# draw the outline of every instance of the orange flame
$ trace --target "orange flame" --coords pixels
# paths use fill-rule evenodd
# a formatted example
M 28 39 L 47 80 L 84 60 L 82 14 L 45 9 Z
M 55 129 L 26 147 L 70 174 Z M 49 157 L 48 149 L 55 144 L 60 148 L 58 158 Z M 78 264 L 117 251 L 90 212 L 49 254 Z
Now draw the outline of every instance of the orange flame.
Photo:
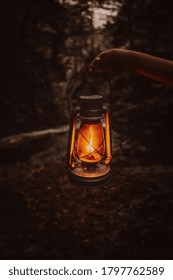
M 104 133 L 103 128 L 101 122 L 94 124 L 81 123 L 80 129 L 78 133 L 76 144 L 76 150 L 77 156 L 82 160 L 80 161 L 89 162 L 96 162 L 100 161 L 103 157 L 105 152 L 105 148 Z

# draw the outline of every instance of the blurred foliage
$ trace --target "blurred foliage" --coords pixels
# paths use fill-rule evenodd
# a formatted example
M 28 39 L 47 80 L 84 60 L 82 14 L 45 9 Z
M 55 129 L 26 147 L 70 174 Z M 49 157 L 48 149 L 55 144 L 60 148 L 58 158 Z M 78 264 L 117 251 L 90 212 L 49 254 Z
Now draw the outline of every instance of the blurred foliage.
M 124 45 L 129 48 L 145 52 L 155 54 L 153 55 L 163 56 L 169 59 L 173 59 L 172 50 L 173 43 L 172 32 L 173 22 L 171 6 L 172 2 L 171 0 L 162 1 L 160 0 L 150 0 L 146 1 L 140 0 L 135 1 L 125 0 L 114 23 L 108 28 L 112 29 L 112 35 L 114 39 L 113 44 L 116 46 L 120 46 Z
M 112 122 L 115 130 L 128 141 L 132 141 L 136 147 L 141 145 L 145 152 L 140 151 L 140 154 L 146 155 L 147 161 L 158 160 L 158 157 L 162 163 L 167 162 L 171 163 L 172 159 L 171 155 L 173 147 L 172 148 L 173 134 L 172 130 L 173 110 L 173 105 L 172 88 L 142 76 L 135 73 L 126 73 L 116 79 L 113 88 L 114 92 L 113 97 L 114 110 L 112 118 Z M 172 8 L 171 10 L 172 1 L 168 0 L 164 1 L 150 0 L 145 1 L 141 0 L 134 1 L 128 0 L 124 0 L 118 14 L 113 23 L 109 22 L 107 28 L 112 39 L 112 46 L 144 52 L 157 56 L 173 60 L 173 40 L 172 33 L 173 27 Z M 147 156 L 146 149 L 152 151 L 153 155 Z
M 171 1 L 149 0 L 145 1 L 141 0 L 134 1 L 128 0 L 107 1 L 99 0 L 95 1 L 57 0 L 28 0 L 24 1 L 20 0 L 13 2 L 8 0 L 1 3 L 0 12 L 0 81 L 1 89 L 0 118 L 1 136 L 24 131 L 53 127 L 68 122 L 68 116 L 66 94 L 66 86 L 71 76 L 80 71 L 86 70 L 89 63 L 97 53 L 109 47 L 120 47 L 143 51 L 172 59 L 172 29 L 173 21 L 171 11 Z M 117 97 L 126 102 L 138 102 L 159 94 L 163 95 L 170 90 L 165 87 L 156 85 L 153 81 L 134 74 L 128 74 L 117 79 L 114 88 L 114 93 L 115 110 Z M 107 23 L 100 28 L 95 29 L 93 24 L 94 10 L 100 8 L 111 11 L 107 18 Z M 78 83 L 76 87 L 82 87 Z
M 63 92 L 65 87 L 62 84 L 66 82 L 66 73 L 70 65 L 69 57 L 76 57 L 78 52 L 85 43 L 83 38 L 81 43 L 77 36 L 80 34 L 84 37 L 92 29 L 91 17 L 91 13 L 88 8 L 88 4 L 83 2 L 79 6 L 77 3 L 69 4 L 76 1 L 55 1 L 51 0 L 27 1 L 22 1 L 18 0 L 12 3 L 8 0 L 3 2 L 0 8 L 0 15 L 1 19 L 0 28 L 0 62 L 1 106 L 0 115 L 1 135 L 6 135 L 14 132 L 45 128 L 51 126 L 55 126 L 62 122 L 61 109 L 62 104 L 57 99 L 64 97 Z

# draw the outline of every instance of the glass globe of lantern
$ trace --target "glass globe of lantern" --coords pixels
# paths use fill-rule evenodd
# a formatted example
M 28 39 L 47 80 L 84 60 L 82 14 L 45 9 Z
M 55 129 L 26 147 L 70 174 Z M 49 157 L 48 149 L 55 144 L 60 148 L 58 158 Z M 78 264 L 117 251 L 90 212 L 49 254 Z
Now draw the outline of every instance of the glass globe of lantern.
M 109 115 L 107 110 L 102 106 L 103 97 L 99 95 L 93 95 L 91 96 L 80 96 L 80 106 L 73 109 L 69 134 L 69 142 L 68 146 L 67 159 L 69 167 L 69 173 L 70 177 L 73 181 L 78 182 L 85 185 L 90 184 L 96 185 L 106 183 L 110 178 L 110 168 L 109 163 L 112 157 L 111 154 L 111 141 L 110 132 Z

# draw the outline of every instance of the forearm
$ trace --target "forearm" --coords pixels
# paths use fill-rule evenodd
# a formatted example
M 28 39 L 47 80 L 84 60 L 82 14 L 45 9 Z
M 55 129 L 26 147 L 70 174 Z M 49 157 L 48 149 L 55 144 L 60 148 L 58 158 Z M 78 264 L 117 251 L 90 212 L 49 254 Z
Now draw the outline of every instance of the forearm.
M 128 53 L 128 69 L 143 75 L 147 77 L 151 78 L 160 82 L 168 85 L 173 86 L 173 61 L 171 61 L 164 59 L 156 57 L 150 55 L 129 50 Z
M 107 79 L 111 79 L 124 72 L 129 71 L 133 71 L 160 82 L 168 85 L 173 86 L 173 61 L 168 60 L 153 56 L 143 53 L 130 50 L 120 49 L 114 48 L 102 52 L 92 61 L 89 67 L 89 72 L 95 74 L 101 75 L 107 78 Z

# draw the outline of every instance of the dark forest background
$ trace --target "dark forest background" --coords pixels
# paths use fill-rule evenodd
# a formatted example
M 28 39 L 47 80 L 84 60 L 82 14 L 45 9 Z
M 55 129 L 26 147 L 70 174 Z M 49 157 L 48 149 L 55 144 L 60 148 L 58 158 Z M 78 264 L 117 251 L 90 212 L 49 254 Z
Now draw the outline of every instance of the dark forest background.
M 173 21 L 171 13 L 171 1 L 142 0 L 132 1 L 75 1 L 56 1 L 52 0 L 24 1 L 18 0 L 14 2 L 8 0 L 1 3 L 0 14 L 1 19 L 0 26 L 0 81 L 1 89 L 0 118 L 1 136 L 6 136 L 15 133 L 52 127 L 68 122 L 67 102 L 65 92 L 67 84 L 71 76 L 80 71 L 87 69 L 90 61 L 101 51 L 110 47 L 121 47 L 145 52 L 173 60 L 173 52 L 172 33 Z M 170 101 L 169 90 L 163 86 L 148 79 L 130 74 L 119 79 L 114 87 L 114 95 L 115 99 L 132 102 L 144 102 L 148 99 L 156 98 L 159 103 L 159 98 L 163 99 L 158 110 L 163 112 Z M 99 7 L 110 10 L 116 8 L 119 14 L 110 16 L 103 29 L 93 27 L 93 8 Z M 127 86 L 130 87 L 130 91 L 126 92 Z
M 14 1 L 6 0 L 0 4 L 0 160 L 1 164 L 0 191 L 0 258 L 5 259 L 173 259 L 173 233 L 172 217 L 173 211 L 173 191 L 172 187 L 173 177 L 173 99 L 172 88 L 134 73 L 125 73 L 111 81 L 112 85 L 112 100 L 111 107 L 113 159 L 111 166 L 112 180 L 109 184 L 101 188 L 85 188 L 69 183 L 68 172 L 65 162 L 65 158 L 69 119 L 66 92 L 67 85 L 73 75 L 85 71 L 93 58 L 103 50 L 114 47 L 136 50 L 173 60 L 173 31 L 172 0 L 150 0 L 84 1 L 70 0 L 18 0 Z M 76 104 L 79 96 L 89 79 L 84 75 L 74 81 L 70 89 L 70 105 Z M 110 106 L 110 88 L 104 81 L 100 89 L 100 83 L 95 77 L 90 83 L 90 92 L 99 90 L 103 93 L 105 105 Z M 102 16 L 109 14 L 99 27 L 95 25 L 95 12 L 102 11 Z

